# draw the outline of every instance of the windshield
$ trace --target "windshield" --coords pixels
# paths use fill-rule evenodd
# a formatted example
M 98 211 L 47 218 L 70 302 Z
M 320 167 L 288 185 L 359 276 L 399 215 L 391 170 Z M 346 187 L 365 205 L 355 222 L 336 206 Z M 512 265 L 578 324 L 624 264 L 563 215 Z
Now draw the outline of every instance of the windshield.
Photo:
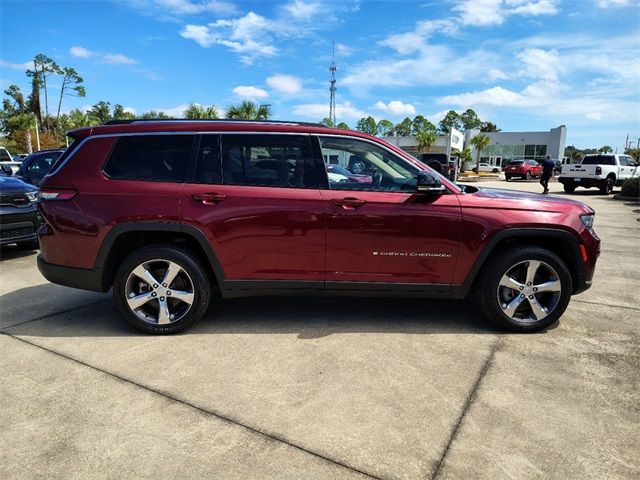
M 525 162 L 523 161 L 511 161 L 507 164 L 509 165 L 516 166 L 521 165 Z

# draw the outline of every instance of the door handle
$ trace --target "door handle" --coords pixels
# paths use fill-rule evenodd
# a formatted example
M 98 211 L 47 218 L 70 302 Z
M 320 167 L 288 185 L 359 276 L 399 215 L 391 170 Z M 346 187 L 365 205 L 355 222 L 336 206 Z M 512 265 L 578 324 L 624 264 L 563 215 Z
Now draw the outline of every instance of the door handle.
M 192 199 L 196 201 L 199 201 L 206 205 L 210 205 L 222 201 L 227 198 L 227 195 L 214 193 L 205 193 L 201 194 L 195 194 L 191 195 Z
M 353 209 L 361 206 L 366 204 L 366 200 L 363 200 L 352 197 L 348 197 L 341 199 L 332 199 L 332 203 L 337 206 L 341 206 L 345 209 Z

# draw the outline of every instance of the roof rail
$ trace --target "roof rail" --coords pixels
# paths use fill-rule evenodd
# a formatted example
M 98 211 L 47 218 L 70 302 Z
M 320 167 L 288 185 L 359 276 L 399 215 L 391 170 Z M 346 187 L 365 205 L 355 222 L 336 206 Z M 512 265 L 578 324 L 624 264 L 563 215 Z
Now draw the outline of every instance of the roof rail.
M 247 120 L 225 119 L 195 119 L 173 118 L 171 119 L 160 118 L 156 119 L 133 119 L 111 120 L 107 121 L 102 125 L 119 125 L 152 122 L 200 122 L 223 123 L 248 123 L 263 124 L 286 125 L 306 126 L 323 127 L 328 127 L 325 125 L 320 123 L 292 121 L 272 120 Z

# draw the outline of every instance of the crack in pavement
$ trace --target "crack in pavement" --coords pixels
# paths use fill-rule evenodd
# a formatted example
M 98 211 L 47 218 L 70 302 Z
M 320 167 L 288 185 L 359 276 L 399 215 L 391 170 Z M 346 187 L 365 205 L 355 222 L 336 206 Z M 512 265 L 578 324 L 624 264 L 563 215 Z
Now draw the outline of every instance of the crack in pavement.
M 292 442 L 274 433 L 270 433 L 248 425 L 237 420 L 216 412 L 194 404 L 186 400 L 175 397 L 169 394 L 144 385 L 115 373 L 96 367 L 83 361 L 29 341 L 4 331 L 0 331 L 0 334 L 55 355 L 111 377 L 144 390 L 158 395 L 166 399 L 207 414 L 226 422 L 242 428 L 276 442 L 282 443 L 290 447 L 308 454 L 335 465 L 376 480 L 384 480 L 379 477 L 337 460 L 313 451 Z
M 576 300 L 572 300 L 572 302 L 581 303 L 600 306 L 606 307 L 617 308 L 633 310 L 640 311 L 640 308 L 622 305 L 617 305 L 595 302 L 593 302 L 585 300 L 581 300 L 575 299 Z
M 443 466 L 451 446 L 457 437 L 459 430 L 471 406 L 475 400 L 482 381 L 487 373 L 497 350 L 502 337 L 498 336 L 496 340 L 493 344 L 479 372 L 477 377 L 468 394 L 459 416 L 450 433 L 447 443 L 432 475 L 429 480 L 435 480 L 438 476 Z

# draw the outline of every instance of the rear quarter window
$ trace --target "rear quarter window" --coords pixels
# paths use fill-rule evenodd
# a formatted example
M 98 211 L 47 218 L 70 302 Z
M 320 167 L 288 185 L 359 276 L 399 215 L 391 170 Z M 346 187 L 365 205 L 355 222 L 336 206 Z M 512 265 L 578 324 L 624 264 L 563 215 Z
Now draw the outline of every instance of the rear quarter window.
M 139 135 L 119 137 L 103 169 L 104 173 L 110 178 L 115 179 L 179 183 L 184 181 L 192 151 L 195 135 Z

